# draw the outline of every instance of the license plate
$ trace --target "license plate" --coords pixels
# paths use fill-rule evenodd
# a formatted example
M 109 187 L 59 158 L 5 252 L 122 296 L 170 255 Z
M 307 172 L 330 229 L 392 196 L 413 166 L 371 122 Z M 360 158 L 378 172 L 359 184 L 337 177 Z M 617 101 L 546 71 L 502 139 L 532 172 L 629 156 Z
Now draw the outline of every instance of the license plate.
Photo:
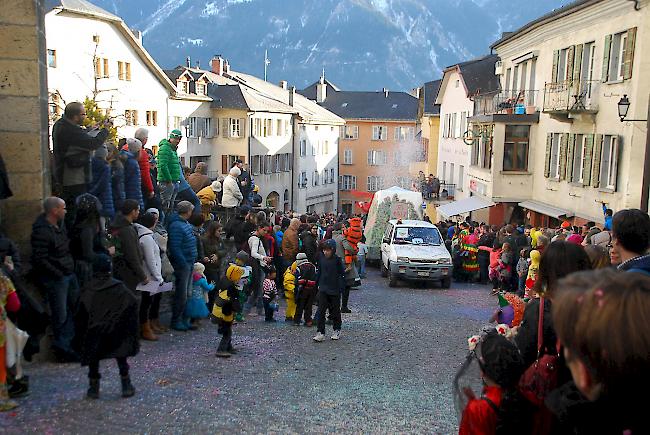
M 418 272 L 418 276 L 429 276 L 429 272 L 427 271 L 420 271 L 422 272 Z

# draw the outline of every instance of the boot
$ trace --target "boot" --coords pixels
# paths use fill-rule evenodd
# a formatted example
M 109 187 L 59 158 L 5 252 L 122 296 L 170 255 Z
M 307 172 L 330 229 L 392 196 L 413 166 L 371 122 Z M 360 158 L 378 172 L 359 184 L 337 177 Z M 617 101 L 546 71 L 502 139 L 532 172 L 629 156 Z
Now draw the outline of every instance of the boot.
M 141 335 L 142 339 L 149 341 L 157 341 L 158 337 L 156 336 L 151 328 L 150 322 L 148 321 L 141 325 Z
M 121 376 L 122 390 L 122 397 L 125 398 L 131 397 L 135 395 L 135 389 L 131 382 L 129 374 L 125 376 Z
M 164 333 L 168 331 L 168 328 L 164 326 L 160 323 L 159 319 L 152 319 L 151 318 L 150 323 L 152 329 L 155 334 L 160 334 Z
M 89 388 L 88 388 L 86 397 L 89 399 L 99 399 L 100 378 L 89 378 Z

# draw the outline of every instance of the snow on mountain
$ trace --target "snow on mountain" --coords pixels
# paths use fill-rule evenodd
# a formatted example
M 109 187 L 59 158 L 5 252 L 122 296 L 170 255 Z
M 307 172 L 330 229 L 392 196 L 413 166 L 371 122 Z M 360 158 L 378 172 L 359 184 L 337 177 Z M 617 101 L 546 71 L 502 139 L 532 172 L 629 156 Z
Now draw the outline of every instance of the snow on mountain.
M 213 54 L 220 54 L 228 58 L 234 69 L 259 76 L 263 74 L 265 49 L 271 60 L 268 71 L 269 81 L 286 80 L 300 88 L 314 82 L 324 67 L 328 78 L 345 89 L 408 89 L 439 77 L 444 67 L 488 53 L 490 45 L 505 31 L 512 30 L 537 17 L 565 4 L 569 0 L 540 0 L 522 3 L 516 0 L 152 0 L 135 2 L 131 0 L 91 0 L 96 4 L 123 18 L 129 26 L 143 31 L 145 46 L 162 67 L 169 68 L 184 62 L 187 56 L 206 67 Z

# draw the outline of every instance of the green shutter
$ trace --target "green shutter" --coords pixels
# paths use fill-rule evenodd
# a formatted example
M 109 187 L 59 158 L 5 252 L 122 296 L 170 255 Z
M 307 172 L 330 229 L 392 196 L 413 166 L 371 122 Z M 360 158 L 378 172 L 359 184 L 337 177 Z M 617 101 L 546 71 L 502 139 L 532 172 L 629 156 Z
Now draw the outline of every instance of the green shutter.
M 571 133 L 572 134 L 568 134 L 567 149 L 567 154 L 566 179 L 571 183 L 573 176 L 574 163 L 575 145 L 575 135 Z
M 575 46 L 570 46 L 567 50 L 567 55 L 566 76 L 566 80 L 568 85 L 570 85 L 572 81 L 572 76 L 574 64 Z
M 582 60 L 583 56 L 584 44 L 579 45 L 575 46 L 575 52 L 573 74 L 573 87 L 575 91 L 575 94 L 579 94 L 581 86 L 581 70 Z
M 587 187 L 590 183 L 591 176 L 592 158 L 593 152 L 594 134 L 589 134 L 584 136 L 586 137 L 584 144 L 585 148 L 585 161 L 583 169 L 583 185 Z
M 625 50 L 624 65 L 624 79 L 630 79 L 632 76 L 633 61 L 634 57 L 634 53 L 636 34 L 637 28 L 635 27 L 627 30 L 627 42 Z
M 591 185 L 594 187 L 599 187 L 600 185 L 601 159 L 602 149 L 603 135 L 597 134 L 595 138 L 592 167 L 591 174 Z
M 610 53 L 612 41 L 612 35 L 607 35 L 605 39 L 603 59 L 602 70 L 602 81 L 606 83 L 609 79 L 609 67 Z
M 560 51 L 558 50 L 554 50 L 553 54 L 552 75 L 552 83 L 556 83 L 557 82 L 558 70 L 557 72 L 559 61 Z
M 564 180 L 566 176 L 567 162 L 567 151 L 568 133 L 563 133 L 560 137 L 559 161 L 559 180 Z
M 550 176 L 550 168 L 551 152 L 553 136 L 552 133 L 548 133 L 547 136 L 546 146 L 545 159 L 545 163 L 544 176 L 547 178 L 551 177 Z

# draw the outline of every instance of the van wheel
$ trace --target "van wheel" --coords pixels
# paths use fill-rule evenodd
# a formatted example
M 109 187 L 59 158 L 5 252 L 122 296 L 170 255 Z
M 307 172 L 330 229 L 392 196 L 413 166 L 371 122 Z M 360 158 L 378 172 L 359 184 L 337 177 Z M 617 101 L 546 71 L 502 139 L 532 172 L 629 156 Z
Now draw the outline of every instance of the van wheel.
M 451 277 L 447 277 L 442 280 L 441 283 L 442 288 L 447 289 L 449 289 L 451 285 Z
M 397 286 L 398 280 L 397 275 L 389 271 L 388 270 L 389 283 L 389 287 L 395 287 Z
M 381 275 L 383 277 L 387 277 L 388 275 L 388 270 L 384 264 L 382 259 L 381 261 L 380 259 L 380 263 Z

